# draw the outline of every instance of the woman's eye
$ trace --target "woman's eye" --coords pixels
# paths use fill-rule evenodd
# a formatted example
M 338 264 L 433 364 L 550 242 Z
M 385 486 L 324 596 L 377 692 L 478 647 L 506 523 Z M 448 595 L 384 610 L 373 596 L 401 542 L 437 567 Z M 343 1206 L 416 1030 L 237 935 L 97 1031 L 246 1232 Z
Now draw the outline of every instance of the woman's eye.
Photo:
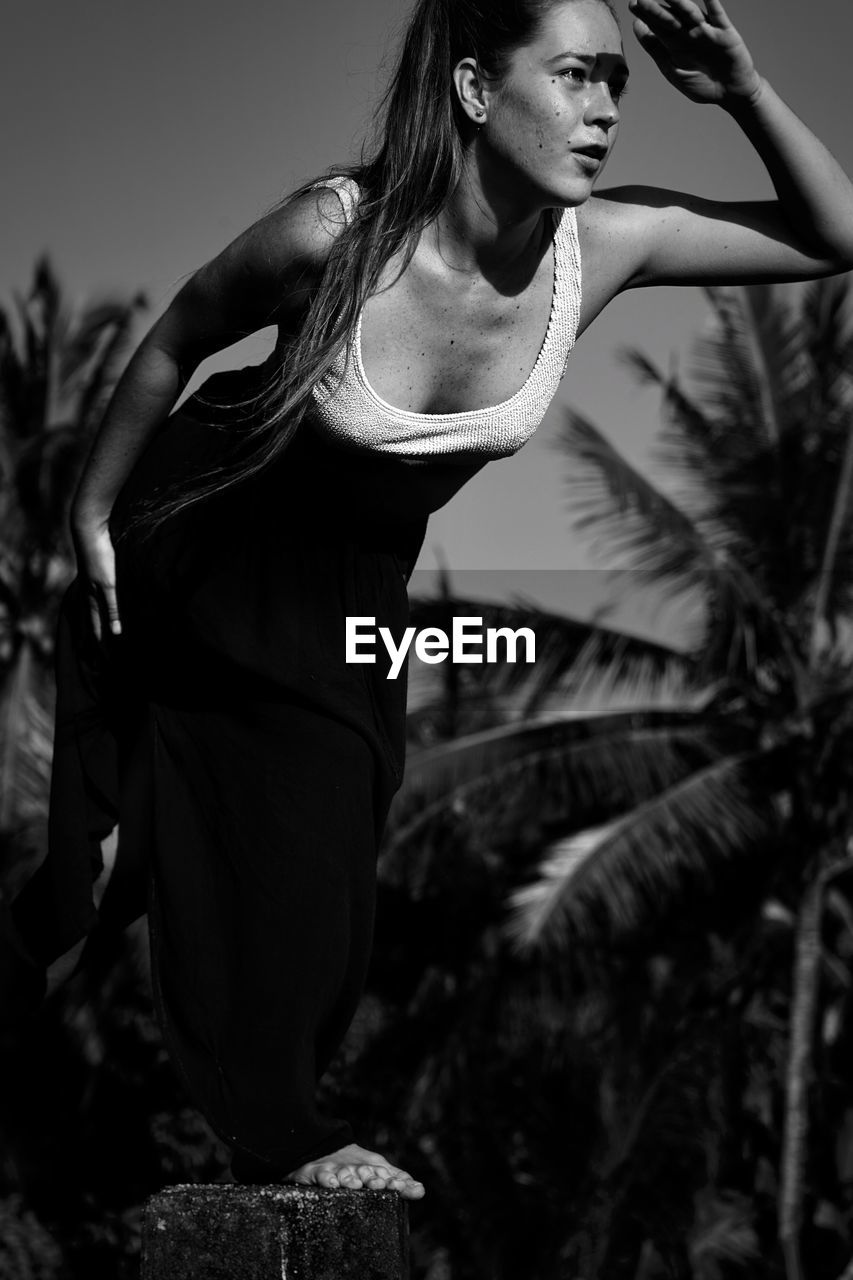
M 615 84 L 610 86 L 610 92 L 614 102 L 618 102 L 627 94 L 628 90 L 627 85 L 623 84 Z
M 575 67 L 565 69 L 567 70 L 561 73 L 564 77 L 571 79 L 576 83 L 584 83 L 586 78 L 586 73 L 584 69 Z

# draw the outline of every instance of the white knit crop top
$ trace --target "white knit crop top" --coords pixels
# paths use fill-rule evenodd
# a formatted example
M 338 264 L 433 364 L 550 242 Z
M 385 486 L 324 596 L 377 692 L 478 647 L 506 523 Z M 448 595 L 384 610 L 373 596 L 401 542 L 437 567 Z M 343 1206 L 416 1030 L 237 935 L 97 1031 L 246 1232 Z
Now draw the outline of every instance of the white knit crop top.
M 344 347 L 330 370 L 313 389 L 312 426 L 334 443 L 361 452 L 379 452 L 407 458 L 473 458 L 494 459 L 515 454 L 539 426 L 563 376 L 576 337 L 581 301 L 581 264 L 574 208 L 555 211 L 554 248 L 554 281 L 551 310 L 543 345 L 526 382 L 512 397 L 494 406 L 461 412 L 426 414 L 395 408 L 380 397 L 368 383 L 361 357 L 361 314 L 348 347 Z M 347 219 L 351 218 L 359 190 L 353 180 L 344 177 L 323 183 L 336 188 Z

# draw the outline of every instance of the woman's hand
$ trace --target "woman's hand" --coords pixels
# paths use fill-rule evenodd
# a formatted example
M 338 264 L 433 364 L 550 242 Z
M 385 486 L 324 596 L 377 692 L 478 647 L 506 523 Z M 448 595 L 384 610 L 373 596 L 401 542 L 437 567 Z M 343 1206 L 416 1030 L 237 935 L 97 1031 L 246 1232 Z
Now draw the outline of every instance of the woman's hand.
M 106 629 L 113 635 L 121 634 L 121 625 L 117 606 L 116 585 L 115 552 L 110 534 L 108 517 L 80 516 L 72 519 L 72 534 L 77 560 L 78 570 L 86 586 L 92 629 L 97 641 L 102 641 Z
M 633 30 L 640 44 L 652 58 L 667 80 L 693 102 L 718 104 L 729 109 L 748 103 L 755 103 L 763 85 L 744 41 L 729 20 L 719 0 L 705 0 L 705 10 L 693 0 L 629 0 L 629 8 L 634 16 Z

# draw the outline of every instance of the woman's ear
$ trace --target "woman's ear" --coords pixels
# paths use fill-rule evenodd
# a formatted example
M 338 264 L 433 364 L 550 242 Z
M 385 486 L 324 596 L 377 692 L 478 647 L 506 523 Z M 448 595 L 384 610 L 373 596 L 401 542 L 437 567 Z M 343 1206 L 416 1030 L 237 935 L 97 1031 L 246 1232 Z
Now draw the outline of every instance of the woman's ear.
M 488 108 L 488 95 L 484 82 L 484 78 L 475 59 L 468 57 L 461 60 L 454 69 L 453 74 L 454 86 L 462 111 L 476 127 L 480 127 L 486 123 Z

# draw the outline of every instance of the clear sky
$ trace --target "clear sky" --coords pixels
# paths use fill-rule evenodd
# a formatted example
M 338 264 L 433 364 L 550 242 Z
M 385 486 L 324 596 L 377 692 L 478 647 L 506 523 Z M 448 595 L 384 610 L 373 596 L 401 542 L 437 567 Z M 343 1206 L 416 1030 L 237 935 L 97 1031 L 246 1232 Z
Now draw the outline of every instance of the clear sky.
M 72 297 L 142 288 L 149 294 L 154 319 L 185 275 L 204 262 L 297 183 L 356 152 L 409 10 L 409 0 L 312 0 L 307 5 L 265 0 L 0 0 L 3 36 L 0 46 L 0 171 L 3 175 L 0 302 L 26 287 L 36 255 L 47 248 Z M 624 294 L 584 335 L 573 354 L 560 394 L 534 439 L 513 459 L 491 464 L 433 519 L 420 565 L 431 566 L 441 554 L 453 570 L 549 570 L 584 567 L 591 563 L 569 527 L 565 487 L 568 463 L 553 448 L 562 404 L 571 404 L 592 418 L 634 459 L 646 459 L 658 416 L 654 393 L 637 390 L 614 357 L 621 345 L 639 345 L 665 365 L 682 352 L 707 315 L 700 290 L 666 288 Z M 726 199 L 770 196 L 770 182 L 734 123 L 716 108 L 692 106 L 667 84 L 633 38 L 625 0 L 617 0 L 632 77 L 619 137 L 601 186 L 640 181 Z M 730 0 L 729 13 L 748 41 L 759 69 L 853 173 L 849 60 L 853 39 L 853 10 L 844 0 Z M 263 353 L 256 342 L 247 359 Z

